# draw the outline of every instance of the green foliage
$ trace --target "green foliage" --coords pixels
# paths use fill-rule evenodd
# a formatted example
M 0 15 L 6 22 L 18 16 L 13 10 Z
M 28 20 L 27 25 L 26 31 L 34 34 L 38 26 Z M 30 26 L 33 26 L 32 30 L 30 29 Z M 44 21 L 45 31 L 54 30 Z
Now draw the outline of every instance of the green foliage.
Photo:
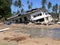
M 24 12 L 24 9 L 22 7 L 21 12 Z
M 53 18 L 58 18 L 58 13 L 56 14 L 52 12 L 51 15 Z
M 45 4 L 47 3 L 47 0 L 42 0 L 41 4 L 42 2 L 42 8 L 45 8 Z
M 28 7 L 28 9 L 32 9 L 32 4 L 33 6 L 32 2 L 27 1 Z
M 24 6 L 21 1 L 22 0 L 15 0 L 14 5 L 17 7 L 19 7 L 17 12 L 15 13 L 17 14 L 24 11 L 24 9 L 22 7 Z M 19 9 L 20 9 L 20 10 L 19 11 Z
M 27 5 L 28 4 L 31 2 L 27 1 Z
M 12 16 L 8 14 L 11 14 L 11 10 L 10 5 L 11 7 L 12 0 L 0 0 L 0 16 L 1 14 L 2 18 L 6 18 L 10 16 Z
M 29 3 L 28 8 L 29 9 L 31 9 L 31 5 Z
M 60 12 L 60 4 L 59 6 L 59 14 Z
M 56 13 L 57 13 L 58 7 L 58 3 L 57 5 L 56 3 L 55 8 Z
M 21 8 L 22 6 L 21 0 L 16 0 L 14 3 L 15 6 Z
M 52 7 L 52 3 L 50 1 L 48 4 L 48 9 L 50 9 Z
M 53 6 L 52 11 L 55 13 L 57 13 L 58 9 L 58 4 L 57 4 Z

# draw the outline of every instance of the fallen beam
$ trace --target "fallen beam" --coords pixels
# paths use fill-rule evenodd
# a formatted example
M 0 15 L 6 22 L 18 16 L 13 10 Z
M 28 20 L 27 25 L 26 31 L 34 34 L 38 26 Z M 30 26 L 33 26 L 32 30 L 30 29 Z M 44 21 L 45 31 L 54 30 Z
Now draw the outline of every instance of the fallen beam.
M 6 29 L 1 29 L 0 32 L 6 31 L 10 29 L 11 28 L 4 28 Z

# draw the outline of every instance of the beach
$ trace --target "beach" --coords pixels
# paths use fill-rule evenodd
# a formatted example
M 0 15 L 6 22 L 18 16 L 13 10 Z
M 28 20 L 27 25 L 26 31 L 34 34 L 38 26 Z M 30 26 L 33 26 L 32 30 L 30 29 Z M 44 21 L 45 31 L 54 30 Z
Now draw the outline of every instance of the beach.
M 25 32 L 25 34 L 22 30 L 33 30 L 32 31 L 36 29 L 39 30 L 37 29 L 41 30 L 39 29 L 46 29 L 44 30 L 49 29 L 60 28 L 60 25 L 56 24 L 52 25 L 41 25 L 29 24 L 25 25 L 27 24 L 12 24 L 10 25 L 0 24 L 0 30 L 7 28 L 10 28 L 8 30 L 0 32 L 0 41 L 1 39 L 0 44 L 2 45 L 6 44 L 7 45 L 60 45 L 60 40 L 58 39 L 59 40 L 55 39 L 54 39 L 46 37 L 34 37 L 36 38 L 32 37 L 31 36 L 31 35 Z M 22 31 L 20 32 L 15 30 L 20 30 Z M 19 32 L 19 33 L 18 34 L 18 32 Z

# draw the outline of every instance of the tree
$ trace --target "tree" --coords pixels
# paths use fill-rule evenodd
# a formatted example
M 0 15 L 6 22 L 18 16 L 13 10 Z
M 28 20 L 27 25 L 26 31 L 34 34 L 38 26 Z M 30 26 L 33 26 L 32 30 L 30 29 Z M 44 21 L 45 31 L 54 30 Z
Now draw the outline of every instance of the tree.
M 56 14 L 58 10 L 58 3 L 57 5 L 56 3 L 55 8 Z
M 24 9 L 22 7 L 21 12 L 24 12 Z
M 46 0 L 42 0 L 42 8 L 45 8 L 45 4 L 48 2 Z
M 52 12 L 55 13 L 55 6 L 52 7 Z
M 16 15 L 20 13 L 19 9 L 15 14 Z
M 31 2 L 27 1 L 27 5 L 28 4 Z
M 32 9 L 32 4 L 33 6 L 32 2 L 27 1 L 28 7 L 28 9 Z
M 59 14 L 60 12 L 60 5 L 59 7 Z
M 31 5 L 29 3 L 28 8 L 29 9 L 31 9 Z
M 59 17 L 59 15 L 57 11 L 58 11 L 58 4 L 55 4 L 52 9 L 54 17 L 57 18 Z
M 50 1 L 48 4 L 48 9 L 50 9 L 52 7 L 52 3 Z
M 33 3 L 31 1 L 31 8 L 32 10 Z
M 0 14 L 2 17 L 0 18 L 7 18 L 11 16 L 11 8 L 10 7 L 12 3 L 12 0 L 0 0 Z
M 54 13 L 58 14 L 57 13 L 58 9 L 58 4 L 54 5 L 52 9 Z
M 60 20 L 60 4 L 59 6 L 59 22 Z
M 14 4 L 16 7 L 20 7 L 17 9 L 21 9 L 19 10 L 20 12 L 20 14 L 23 6 L 24 6 L 21 1 L 22 0 L 15 0 Z

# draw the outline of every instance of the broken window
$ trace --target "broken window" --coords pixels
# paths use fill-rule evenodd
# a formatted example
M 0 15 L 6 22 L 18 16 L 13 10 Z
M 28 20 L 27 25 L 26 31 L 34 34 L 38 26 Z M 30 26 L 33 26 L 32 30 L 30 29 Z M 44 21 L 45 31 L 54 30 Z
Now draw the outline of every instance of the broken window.
M 37 17 L 37 15 L 34 15 L 34 17 Z
M 18 23 L 18 20 L 16 18 L 16 23 Z
M 16 22 L 14 21 L 16 20 L 12 20 L 12 23 Z
M 44 18 L 39 19 L 40 22 L 43 22 L 44 20 Z
M 27 17 L 24 17 L 24 20 L 27 21 L 28 20 Z
M 22 23 L 22 18 L 20 18 L 20 23 Z
M 40 21 L 38 22 L 43 22 L 44 20 L 44 18 L 42 18 L 35 21 L 37 22 Z
M 34 17 L 41 16 L 42 14 L 41 12 L 40 14 L 34 15 Z
M 43 13 L 38 14 L 41 16 L 42 14 Z

